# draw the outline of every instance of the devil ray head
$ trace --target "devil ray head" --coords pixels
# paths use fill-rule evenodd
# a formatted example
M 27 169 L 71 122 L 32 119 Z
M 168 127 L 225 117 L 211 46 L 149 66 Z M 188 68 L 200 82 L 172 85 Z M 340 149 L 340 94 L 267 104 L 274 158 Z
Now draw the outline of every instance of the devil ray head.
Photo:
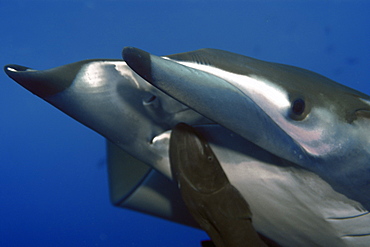
M 337 83 L 316 73 L 296 67 L 263 61 L 224 51 L 208 49 L 173 55 L 163 58 L 157 57 L 136 48 L 125 48 L 123 52 L 124 59 L 131 68 L 148 81 L 171 96 L 211 119 L 251 141 L 270 152 L 316 173 L 325 179 L 339 192 L 362 203 L 365 208 L 370 209 L 370 167 L 369 161 L 370 155 L 370 124 L 370 96 Z
M 148 164 L 157 164 L 157 169 L 169 176 L 170 172 L 167 161 L 163 161 L 163 157 L 167 157 L 167 153 L 162 154 L 167 150 L 167 143 L 162 143 L 168 139 L 158 137 L 180 122 L 196 123 L 211 122 L 202 116 L 160 91 L 144 80 L 128 67 L 126 63 L 121 60 L 96 59 L 82 61 L 46 70 L 35 70 L 27 67 L 16 65 L 6 65 L 4 69 L 8 76 L 15 80 L 22 86 L 61 110 L 83 124 L 99 133 L 135 157 Z

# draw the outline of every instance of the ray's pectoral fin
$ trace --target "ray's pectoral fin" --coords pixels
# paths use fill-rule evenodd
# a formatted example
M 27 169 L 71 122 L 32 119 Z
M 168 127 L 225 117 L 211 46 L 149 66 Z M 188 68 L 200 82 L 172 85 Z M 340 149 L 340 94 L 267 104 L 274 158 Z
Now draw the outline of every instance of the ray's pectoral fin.
M 253 227 L 251 218 L 252 214 L 247 203 L 237 189 L 231 185 L 218 160 L 206 140 L 196 132 L 194 128 L 181 123 L 174 128 L 171 135 L 170 144 L 170 159 L 172 174 L 178 183 L 183 199 L 189 210 L 202 229 L 206 231 L 217 247 L 228 246 L 226 247 L 255 246 L 266 246 Z

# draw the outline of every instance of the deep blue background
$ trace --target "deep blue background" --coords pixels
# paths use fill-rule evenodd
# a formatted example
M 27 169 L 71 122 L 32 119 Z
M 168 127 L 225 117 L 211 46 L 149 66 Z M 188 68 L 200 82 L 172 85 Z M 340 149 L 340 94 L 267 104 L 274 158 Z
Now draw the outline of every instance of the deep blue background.
M 0 1 L 0 65 L 15 63 L 39 69 L 45 69 L 89 58 L 121 58 L 121 51 L 124 46 L 134 46 L 158 55 L 163 55 L 193 50 L 206 47 L 223 49 L 266 60 L 290 64 L 313 70 L 349 86 L 369 94 L 370 34 L 370 1 L 156 1 Z M 197 247 L 201 239 L 208 237 L 201 231 L 131 211 L 113 207 L 109 202 L 104 139 L 95 133 L 19 86 L 4 74 L 0 74 L 0 246 L 180 246 Z

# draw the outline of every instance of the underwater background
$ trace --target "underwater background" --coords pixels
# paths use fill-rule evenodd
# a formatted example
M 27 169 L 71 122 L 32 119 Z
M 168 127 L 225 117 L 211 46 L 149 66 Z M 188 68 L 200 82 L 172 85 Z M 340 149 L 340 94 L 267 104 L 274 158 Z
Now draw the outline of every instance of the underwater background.
M 90 58 L 111 58 L 120 59 L 123 46 L 134 46 L 157 55 L 163 55 L 189 51 L 201 48 L 218 48 L 269 61 L 290 64 L 311 70 L 370 95 L 369 75 L 370 61 L 370 1 L 347 0 L 315 1 L 194 1 L 161 0 L 157 1 L 34 1 L 0 0 L 0 65 L 14 63 L 38 69 L 46 69 Z M 106 166 L 104 138 L 19 86 L 0 71 L 0 246 L 160 246 L 199 247 L 201 240 L 208 239 L 207 235 L 202 231 L 132 211 L 114 207 L 110 204 Z

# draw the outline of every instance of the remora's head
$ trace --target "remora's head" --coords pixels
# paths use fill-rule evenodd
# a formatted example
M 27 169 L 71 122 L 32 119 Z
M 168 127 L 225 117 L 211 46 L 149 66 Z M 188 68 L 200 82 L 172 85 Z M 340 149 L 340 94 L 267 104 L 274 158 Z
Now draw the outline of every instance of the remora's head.
M 169 56 L 165 59 L 154 56 L 135 48 L 124 48 L 123 56 L 128 65 L 144 78 L 165 92 L 207 117 L 237 133 L 272 153 L 313 171 L 330 181 L 334 187 L 343 189 L 349 186 L 356 191 L 360 187 L 369 189 L 369 168 L 367 160 L 369 156 L 369 138 L 367 134 L 369 122 L 370 100 L 369 96 L 339 84 L 313 72 L 291 66 L 267 62 L 220 50 L 206 49 Z M 370 205 L 370 197 L 366 196 L 368 201 Z
M 151 147 L 155 137 L 180 122 L 202 122 L 204 118 L 187 107 L 163 93 L 144 80 L 129 68 L 123 60 L 86 60 L 51 69 L 40 71 L 17 65 L 7 65 L 4 69 L 7 75 L 24 87 L 83 124 L 96 131 L 134 156 L 144 161 L 154 163 L 158 159 L 162 158 L 158 152 Z

